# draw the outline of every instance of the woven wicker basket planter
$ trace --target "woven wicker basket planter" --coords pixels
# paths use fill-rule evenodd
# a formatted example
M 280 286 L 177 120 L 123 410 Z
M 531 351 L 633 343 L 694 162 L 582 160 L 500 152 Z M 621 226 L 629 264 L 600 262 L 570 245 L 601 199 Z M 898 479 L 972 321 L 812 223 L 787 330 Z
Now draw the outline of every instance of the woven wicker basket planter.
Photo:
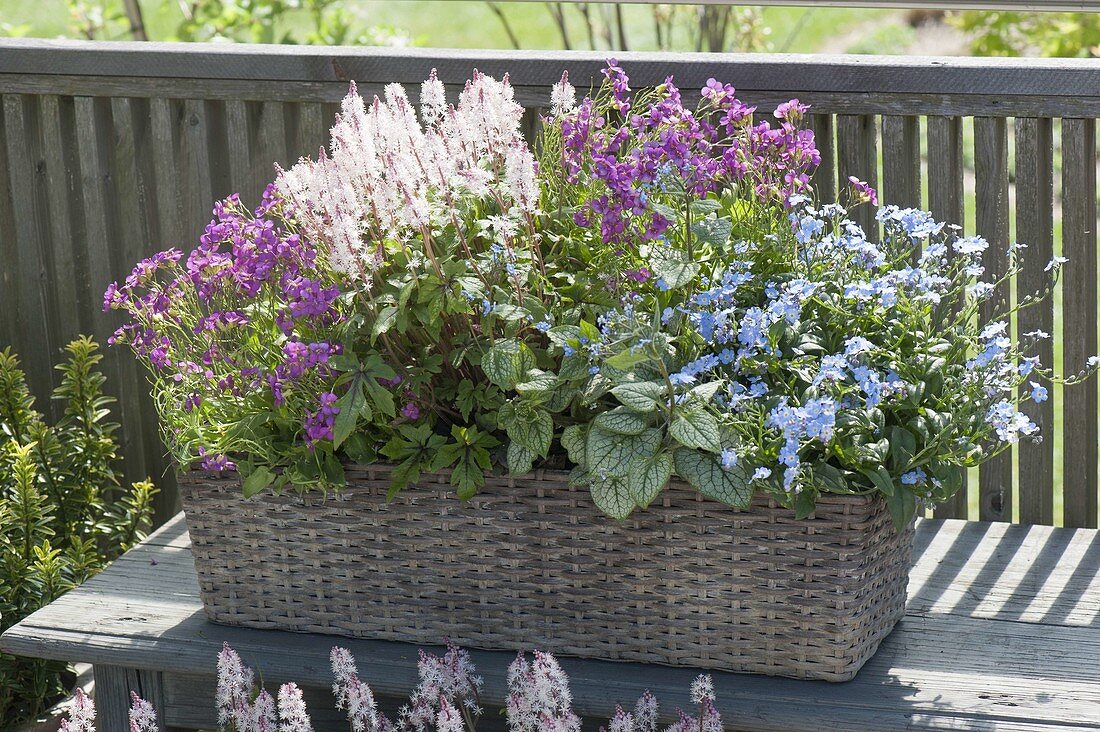
M 283 495 L 243 499 L 236 476 L 191 472 L 180 483 L 205 610 L 211 620 L 223 624 L 433 644 L 448 638 L 466 647 L 505 650 L 542 649 L 564 655 L 838 681 L 851 679 L 903 614 L 913 531 L 896 532 L 883 500 L 864 496 L 826 496 L 811 519 L 795 520 L 793 513 L 760 496 L 748 510 L 738 511 L 703 498 L 686 486 L 673 484 L 653 506 L 620 523 L 600 515 L 584 489 L 569 488 L 564 473 L 546 471 L 518 478 L 490 478 L 481 493 L 467 504 L 457 500 L 444 475 L 428 475 L 389 504 L 387 466 L 349 468 L 347 490 L 337 497 Z

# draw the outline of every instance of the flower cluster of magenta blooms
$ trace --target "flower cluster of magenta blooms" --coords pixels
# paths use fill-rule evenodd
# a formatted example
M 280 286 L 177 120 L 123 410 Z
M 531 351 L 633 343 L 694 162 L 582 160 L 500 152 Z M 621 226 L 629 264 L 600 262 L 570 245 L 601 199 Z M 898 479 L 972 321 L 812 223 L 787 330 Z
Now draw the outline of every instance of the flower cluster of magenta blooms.
M 425 472 L 447 469 L 460 497 L 472 496 L 492 471 L 527 472 L 535 466 L 568 469 L 571 486 L 586 487 L 601 510 L 618 519 L 653 501 L 674 477 L 725 504 L 744 506 L 760 490 L 807 516 L 821 493 L 882 493 L 900 526 L 921 506 L 947 499 L 959 488 L 962 472 L 1038 431 L 1019 403 L 1044 400 L 1054 375 L 1030 353 L 1044 332 L 1008 337 L 1013 313 L 1049 295 L 1063 260 L 1050 262 L 1050 286 L 1008 307 L 1004 293 L 1027 253 L 1022 245 L 1010 249 L 1008 270 L 987 279 L 985 242 L 918 210 L 882 206 L 870 231 L 857 225 L 847 210 L 879 203 L 871 186 L 851 178 L 836 203 L 818 204 L 811 182 L 820 158 L 798 99 L 766 115 L 738 100 L 732 87 L 710 80 L 690 107 L 672 80 L 635 94 L 624 70 L 611 61 L 599 90 L 579 101 L 566 75 L 551 91 L 551 110 L 534 147 L 521 134 L 522 111 L 508 82 L 475 73 L 452 106 L 434 72 L 421 89 L 419 111 L 397 84 L 369 104 L 352 88 L 337 119 L 328 151 L 278 173 L 259 208 L 250 212 L 234 197 L 219 204 L 198 248 L 186 257 L 172 249 L 140 263 L 123 285 L 109 288 L 105 305 L 131 315 L 114 340 L 130 344 L 149 365 L 167 442 L 179 464 L 240 471 L 246 496 L 267 488 L 340 489 L 346 462 L 392 462 L 395 493 Z M 1097 365 L 1092 362 L 1069 380 L 1085 378 Z
M 483 714 L 482 697 L 483 682 L 467 652 L 449 643 L 442 656 L 420 651 L 418 665 L 419 682 L 406 704 L 400 707 L 392 719 L 380 708 L 368 683 L 361 678 L 353 655 L 346 649 L 334 646 L 330 655 L 336 709 L 345 712 L 351 732 L 475 732 Z M 257 683 L 255 673 L 226 642 L 217 659 L 217 687 L 215 704 L 220 732 L 313 732 L 313 724 L 301 690 L 294 682 L 281 684 L 275 696 Z M 573 710 L 568 677 L 553 655 L 536 650 L 530 660 L 520 653 L 508 669 L 504 712 L 509 732 L 581 732 L 581 719 Z M 689 688 L 694 715 L 677 708 L 670 726 L 658 727 L 661 718 L 658 700 L 646 689 L 630 712 L 618 705 L 612 718 L 599 732 L 706 732 L 723 732 L 711 676 L 699 675 Z M 61 732 L 95 732 L 96 714 L 94 702 L 78 689 L 68 720 L 61 722 Z M 146 701 L 132 693 L 131 732 L 158 732 L 156 710 Z

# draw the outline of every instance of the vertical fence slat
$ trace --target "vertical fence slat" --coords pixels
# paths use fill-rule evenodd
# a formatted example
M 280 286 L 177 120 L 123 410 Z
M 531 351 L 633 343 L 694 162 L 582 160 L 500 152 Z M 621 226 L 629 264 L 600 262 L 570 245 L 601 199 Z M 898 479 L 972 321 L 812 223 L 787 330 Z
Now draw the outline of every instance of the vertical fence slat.
M 156 198 L 159 225 L 157 235 L 159 243 L 163 246 L 183 244 L 184 232 L 182 225 L 181 200 L 179 185 L 179 159 L 176 129 L 177 114 L 170 101 L 163 98 L 152 98 L 149 103 L 152 153 L 154 165 Z
M 964 165 L 962 119 L 957 117 L 928 116 L 927 124 L 928 146 L 930 153 L 928 157 L 928 197 L 929 209 L 938 220 L 961 227 L 964 223 L 964 193 L 963 189 Z M 937 507 L 935 511 L 936 518 L 967 518 L 969 486 L 964 473 L 962 486 L 953 498 Z
M 1015 127 L 1016 143 L 1016 239 L 1027 247 L 1023 252 L 1023 269 L 1017 279 L 1017 302 L 1042 289 L 1047 279 L 1044 269 L 1053 255 L 1053 121 L 1045 118 L 1017 118 Z M 1022 524 L 1053 524 L 1053 476 L 1054 420 L 1052 399 L 1040 404 L 1028 402 L 1020 408 L 1038 425 L 1043 438 L 1039 444 L 1026 440 L 1021 441 L 1018 452 L 1020 517 Z M 1049 298 L 1042 303 L 1022 309 L 1017 316 L 1019 338 L 1037 330 L 1053 333 L 1053 302 Z M 1044 364 L 1053 364 L 1053 347 L 1051 338 L 1039 340 L 1034 352 Z
M 302 156 L 315 158 L 320 147 L 326 143 L 326 123 L 321 105 L 317 103 L 300 103 L 298 111 L 298 122 L 296 146 L 293 159 L 287 162 L 292 163 Z
M 38 399 L 37 406 L 40 411 L 50 413 L 52 405 L 49 397 L 53 383 L 53 362 L 58 346 L 53 328 L 52 308 L 47 299 L 46 254 L 47 244 L 43 209 L 39 207 L 36 192 L 39 177 L 34 159 L 36 130 L 28 128 L 34 121 L 28 118 L 28 105 L 33 103 L 33 98 L 7 94 L 2 100 L 9 182 L 15 214 L 12 229 L 17 244 L 15 266 L 18 276 L 19 305 L 18 309 L 19 337 L 15 339 L 30 387 Z
M 882 155 L 883 173 L 880 194 L 882 203 L 894 204 L 904 207 L 919 207 L 921 203 L 921 163 L 919 118 L 912 116 L 883 116 L 881 121 L 882 135 Z
M 78 150 L 78 170 L 81 194 L 80 201 L 83 225 L 87 275 L 83 283 L 89 298 L 101 297 L 108 283 L 118 278 L 116 258 L 111 253 L 120 243 L 112 238 L 110 185 L 111 165 L 107 138 L 111 128 L 110 107 L 105 100 L 77 96 L 74 100 L 75 133 Z M 112 390 L 119 398 L 115 413 L 125 427 L 119 436 L 124 469 L 129 470 L 144 470 L 142 442 L 138 430 L 129 423 L 134 407 L 126 396 L 136 387 L 126 382 L 133 377 L 125 368 L 125 359 L 130 358 L 121 348 L 109 351 L 105 360 L 105 372 L 111 381 Z M 93 319 L 93 334 L 100 343 L 105 343 L 118 319 L 103 316 Z
M 0 267 L 0 313 L 4 313 L 0 320 L 0 349 L 9 345 L 14 345 L 19 332 L 19 307 L 18 274 L 15 267 L 9 265 L 17 261 L 18 251 L 18 241 L 15 235 L 15 214 L 12 199 L 9 175 L 0 174 L 0 261 L 7 262 L 9 266 Z M 7 126 L 2 113 L 0 113 L 0 171 L 9 171 L 10 167 L 7 151 Z
M 986 281 L 999 281 L 1008 271 L 1009 220 L 1008 127 L 1005 118 L 974 118 L 976 213 L 976 231 L 990 243 L 983 257 Z M 1004 452 L 982 464 L 979 475 L 979 519 L 985 521 L 1012 521 L 1012 489 L 1013 467 L 1011 452 Z M 1004 281 L 982 305 L 980 312 L 981 322 L 990 322 L 997 314 L 1005 312 L 1011 301 L 1011 284 Z
M 877 133 L 874 115 L 837 115 L 837 134 L 838 190 L 843 190 L 847 183 L 849 176 L 854 176 L 877 188 L 878 184 L 878 174 Z M 852 212 L 852 218 L 861 225 L 871 241 L 878 241 L 878 226 L 874 216 L 874 209 L 869 206 L 862 206 Z
M 209 219 L 213 198 L 208 137 L 208 125 L 206 105 L 203 100 L 188 99 L 183 102 L 183 122 L 181 126 L 181 138 L 182 178 L 181 195 L 183 203 L 183 241 L 195 241 Z
M 59 341 L 67 341 L 83 331 L 87 322 L 87 303 L 77 296 L 81 289 L 74 285 L 79 277 L 73 250 L 74 237 L 66 155 L 67 146 L 63 129 L 60 99 L 53 94 L 39 97 L 40 124 L 39 130 L 45 177 L 50 240 L 49 274 L 46 284 L 53 295 L 58 315 Z
M 254 185 L 253 194 L 257 201 L 264 188 L 275 179 L 274 165 L 277 163 L 284 167 L 288 167 L 287 136 L 284 104 L 280 102 L 262 102 L 258 131 L 259 142 L 254 163 Z
M 1069 375 L 1085 367 L 1087 359 L 1098 352 L 1097 333 L 1097 235 L 1096 128 L 1094 119 L 1063 119 L 1062 124 L 1062 254 L 1070 260 L 1063 273 L 1062 318 L 1063 369 Z M 1091 379 L 1081 384 L 1064 387 L 1062 400 L 1063 440 L 1063 521 L 1065 526 L 1095 528 L 1097 524 L 1098 472 L 1097 381 Z
M 836 201 L 836 170 L 835 127 L 833 115 L 828 114 L 810 114 L 811 127 L 815 136 L 815 143 L 820 155 L 821 161 L 817 170 L 813 177 L 813 184 L 815 188 L 817 198 L 820 203 L 828 203 Z

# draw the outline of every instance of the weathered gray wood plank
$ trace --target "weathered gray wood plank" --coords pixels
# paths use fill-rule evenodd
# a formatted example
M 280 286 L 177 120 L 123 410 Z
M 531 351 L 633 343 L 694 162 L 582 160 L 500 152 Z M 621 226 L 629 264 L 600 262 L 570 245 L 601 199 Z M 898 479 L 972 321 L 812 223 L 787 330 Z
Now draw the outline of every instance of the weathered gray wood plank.
M 1017 118 L 1016 123 L 1016 237 L 1018 242 L 1025 245 L 1023 270 L 1017 278 L 1017 303 L 1043 289 L 1047 279 L 1045 269 L 1053 254 L 1053 127 L 1051 119 Z M 1040 404 L 1027 402 L 1021 408 L 1040 428 L 1042 443 L 1022 441 L 1018 448 L 1020 519 L 1022 523 L 1053 523 L 1053 495 L 1054 427 L 1053 399 Z M 1021 309 L 1017 316 L 1018 337 L 1026 339 L 1028 333 L 1041 331 L 1047 334 L 1029 352 L 1040 357 L 1042 364 L 1053 364 L 1053 347 L 1050 335 L 1053 331 L 1053 300 L 1049 297 L 1041 303 Z M 1030 392 L 1030 387 L 1025 382 L 1023 392 Z
M 921 207 L 921 151 L 920 118 L 915 116 L 896 116 L 884 115 L 881 120 L 883 177 L 880 193 L 881 204 L 893 204 L 903 207 Z
M 1063 338 L 1063 367 L 1067 374 L 1084 369 L 1088 358 L 1097 353 L 1097 234 L 1096 129 L 1095 120 L 1065 119 L 1062 124 L 1062 253 L 1071 261 L 1062 274 L 1062 318 Z M 1063 442 L 1063 521 L 1066 526 L 1097 527 L 1098 464 L 1097 385 L 1094 379 L 1082 384 L 1064 387 L 1062 404 Z
M 960 227 L 964 227 L 964 193 L 963 189 L 964 163 L 962 118 L 934 115 L 927 118 L 928 154 L 928 197 L 929 209 L 938 220 Z M 935 518 L 967 518 L 969 486 L 964 473 L 962 486 L 952 499 L 935 508 Z
M 2 100 L 7 164 L 7 169 L 3 172 L 8 178 L 14 216 L 12 232 L 16 243 L 16 259 L 8 264 L 17 274 L 18 309 L 14 312 L 19 326 L 18 337 L 14 339 L 32 392 L 42 397 L 53 388 L 53 358 L 58 347 L 56 328 L 56 310 L 49 297 L 50 290 L 47 275 L 48 229 L 45 206 L 40 205 L 39 176 L 37 161 L 37 105 L 32 97 L 5 95 Z M 55 406 L 40 398 L 36 408 L 47 413 L 52 412 Z
M 164 710 L 166 703 L 162 673 L 158 671 L 136 670 L 98 663 L 93 669 L 95 684 L 94 698 L 96 705 L 98 728 L 104 730 L 124 730 L 130 727 L 129 712 L 131 705 L 131 692 L 137 693 L 139 697 L 153 705 L 157 712 L 157 727 L 163 730 L 165 726 Z
M 853 176 L 877 188 L 878 184 L 878 165 L 876 121 L 874 115 L 838 115 L 836 120 L 837 134 L 837 177 L 838 193 L 849 186 L 848 177 Z M 874 217 L 874 209 L 869 206 L 861 206 L 851 212 L 851 218 L 861 225 L 871 241 L 878 241 L 879 237 L 878 225 Z
M 974 119 L 975 190 L 976 202 L 976 232 L 990 243 L 983 257 L 986 281 L 999 281 L 1007 274 L 1009 266 L 1007 248 L 1009 244 L 1009 194 L 1007 122 L 1004 118 L 980 117 Z M 1013 471 L 1012 452 L 1008 451 L 1001 454 L 981 466 L 979 476 L 979 518 L 984 521 L 1012 521 L 1012 483 Z M 1005 281 L 982 306 L 980 312 L 981 322 L 988 322 L 1001 313 L 1005 313 L 1011 300 L 1011 283 Z
M 820 154 L 821 162 L 813 177 L 812 182 L 818 201 L 822 203 L 836 202 L 836 140 L 835 123 L 833 115 L 811 113 L 809 117 L 810 126 L 814 133 L 816 146 Z

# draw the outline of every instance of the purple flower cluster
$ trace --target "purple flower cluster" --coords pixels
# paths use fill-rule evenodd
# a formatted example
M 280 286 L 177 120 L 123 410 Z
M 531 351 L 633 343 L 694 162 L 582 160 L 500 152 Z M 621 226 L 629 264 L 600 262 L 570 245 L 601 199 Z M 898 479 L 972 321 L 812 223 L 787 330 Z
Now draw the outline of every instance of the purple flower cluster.
M 733 87 L 710 80 L 702 92 L 704 103 L 699 110 L 687 109 L 671 77 L 657 91 L 654 100 L 632 98 L 627 75 L 613 59 L 604 71 L 609 102 L 588 97 L 574 110 L 560 118 L 565 179 L 572 184 L 594 184 L 591 194 L 573 216 L 577 226 L 587 227 L 598 224 L 604 242 L 621 246 L 662 237 L 671 222 L 652 203 L 667 193 L 703 198 L 721 187 L 745 181 L 761 199 L 788 202 L 791 196 L 808 188 L 811 173 L 821 161 L 811 131 L 798 128 L 807 109 L 796 100 L 780 105 L 775 114 L 780 123 L 774 127 L 767 121 L 752 124 L 754 109 L 735 98 Z
M 300 423 L 309 444 L 332 437 L 334 372 L 328 362 L 340 350 L 335 338 L 344 318 L 340 310 L 341 290 L 316 246 L 296 232 L 296 225 L 272 186 L 267 187 L 262 205 L 249 212 L 236 194 L 218 203 L 197 247 L 185 257 L 179 249 L 169 249 L 139 262 L 122 284 L 111 283 L 104 296 L 104 310 L 121 310 L 131 318 L 110 338 L 113 344 L 127 343 L 154 371 L 164 418 L 178 409 L 187 415 L 206 408 L 219 415 L 232 413 L 238 419 L 280 408 Z M 234 446 L 196 440 L 192 429 L 165 419 L 168 435 L 193 441 L 180 448 L 180 460 L 199 459 L 211 469 L 232 469 L 232 463 L 225 456 Z
M 320 396 L 318 409 L 307 414 L 304 425 L 307 443 L 312 449 L 315 443 L 324 440 L 334 440 L 334 427 L 336 415 L 341 411 L 335 405 L 337 398 L 333 392 L 325 392 Z

